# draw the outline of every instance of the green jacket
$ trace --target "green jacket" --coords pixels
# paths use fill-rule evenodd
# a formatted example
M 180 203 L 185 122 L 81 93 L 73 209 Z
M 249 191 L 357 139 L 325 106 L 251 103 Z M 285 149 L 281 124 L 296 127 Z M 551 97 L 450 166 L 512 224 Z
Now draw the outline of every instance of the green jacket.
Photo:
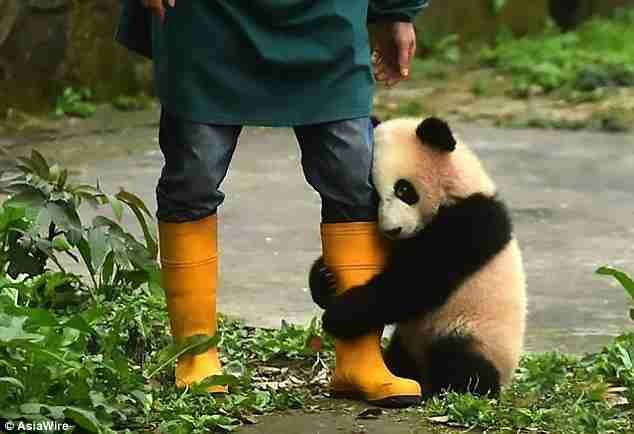
M 169 112 L 195 122 L 244 125 L 287 126 L 317 123 L 368 116 L 371 109 L 373 83 L 366 21 L 412 21 L 417 13 L 427 4 L 427 0 L 369 0 L 336 0 L 177 0 L 176 8 L 168 8 L 163 24 L 140 6 L 139 0 L 123 0 L 124 4 L 117 39 L 129 48 L 153 58 L 156 91 L 164 108 Z

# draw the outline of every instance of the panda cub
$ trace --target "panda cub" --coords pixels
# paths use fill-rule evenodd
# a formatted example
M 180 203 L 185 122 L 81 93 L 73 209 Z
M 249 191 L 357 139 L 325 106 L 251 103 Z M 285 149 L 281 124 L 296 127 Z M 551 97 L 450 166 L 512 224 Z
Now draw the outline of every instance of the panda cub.
M 367 283 L 335 296 L 334 279 L 320 257 L 310 271 L 310 286 L 313 300 L 324 309 L 323 326 L 328 333 L 342 339 L 358 336 L 389 324 L 396 324 L 396 329 L 384 356 L 387 366 L 396 375 L 418 380 L 426 396 L 448 390 L 478 394 L 498 394 L 501 386 L 511 380 L 522 352 L 526 310 L 525 276 L 520 251 L 513 235 L 509 213 L 496 194 L 496 187 L 473 152 L 464 144 L 456 141 L 448 125 L 438 118 L 418 119 L 405 118 L 387 121 L 376 126 L 373 177 L 379 196 L 379 227 L 389 241 L 389 254 L 384 269 Z

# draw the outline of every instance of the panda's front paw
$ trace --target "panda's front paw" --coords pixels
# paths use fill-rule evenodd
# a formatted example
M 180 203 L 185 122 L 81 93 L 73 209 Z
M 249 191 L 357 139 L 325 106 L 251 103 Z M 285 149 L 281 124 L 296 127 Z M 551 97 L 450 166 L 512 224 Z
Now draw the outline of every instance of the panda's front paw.
M 323 309 L 327 309 L 331 304 L 336 294 L 336 280 L 333 273 L 330 270 L 324 263 L 323 257 L 321 257 L 316 260 L 311 269 L 309 277 L 309 285 L 312 297 L 314 302 Z
M 325 311 L 322 317 L 322 327 L 324 331 L 333 336 L 341 339 L 352 338 L 363 334 L 363 330 L 358 330 L 358 325 L 355 321 L 351 319 L 350 314 L 342 304 L 335 302 Z

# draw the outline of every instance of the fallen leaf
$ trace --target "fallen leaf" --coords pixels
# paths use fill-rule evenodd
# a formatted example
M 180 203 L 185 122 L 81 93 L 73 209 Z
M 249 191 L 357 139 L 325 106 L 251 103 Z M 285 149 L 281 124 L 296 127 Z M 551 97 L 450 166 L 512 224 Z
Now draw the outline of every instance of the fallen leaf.
M 257 418 L 253 416 L 244 416 L 240 419 L 242 419 L 242 421 L 248 424 L 257 424 L 258 422 Z
M 261 366 L 257 368 L 260 373 L 265 374 L 278 374 L 282 371 L 280 368 L 269 366 Z
M 289 376 L 288 380 L 293 383 L 299 385 L 304 385 L 305 383 L 304 381 L 300 379 L 295 376 L 291 375 L 292 376 Z
M 383 413 L 382 409 L 378 408 L 367 408 L 361 412 L 355 417 L 358 419 L 378 419 Z
M 437 423 L 444 424 L 448 423 L 450 419 L 448 415 L 447 417 L 446 415 L 444 416 L 440 416 L 428 417 L 427 419 L 432 422 Z

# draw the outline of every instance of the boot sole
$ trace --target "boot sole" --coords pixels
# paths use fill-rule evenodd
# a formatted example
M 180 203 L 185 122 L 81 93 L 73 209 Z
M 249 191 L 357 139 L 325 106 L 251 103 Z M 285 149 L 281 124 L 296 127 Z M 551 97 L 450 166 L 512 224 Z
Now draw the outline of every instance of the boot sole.
M 413 395 L 406 395 L 389 397 L 377 400 L 368 400 L 362 393 L 354 391 L 338 391 L 330 390 L 330 396 L 335 399 L 346 399 L 350 400 L 363 401 L 378 407 L 389 408 L 403 408 L 420 405 L 422 399 L 421 396 Z

